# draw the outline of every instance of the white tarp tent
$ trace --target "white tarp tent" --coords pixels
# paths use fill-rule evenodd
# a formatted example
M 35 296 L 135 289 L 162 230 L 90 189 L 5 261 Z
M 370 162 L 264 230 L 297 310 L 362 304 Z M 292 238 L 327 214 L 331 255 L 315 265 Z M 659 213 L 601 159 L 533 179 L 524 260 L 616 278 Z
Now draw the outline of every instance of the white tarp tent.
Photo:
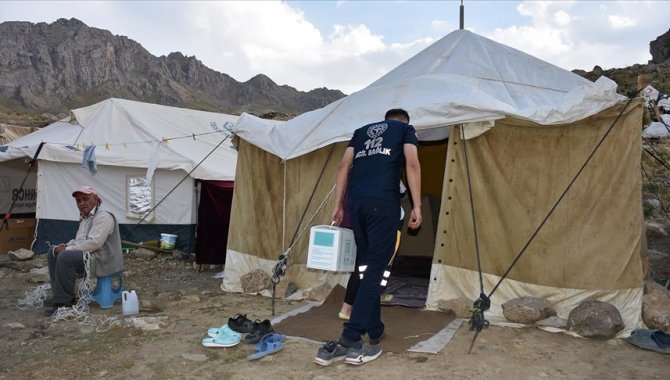
M 241 291 L 240 276 L 258 267 L 271 273 L 278 255 L 290 249 L 292 263 L 286 278 L 306 290 L 325 281 L 335 283 L 341 277 L 306 268 L 307 241 L 290 239 L 311 225 L 329 223 L 332 206 L 332 189 L 339 158 L 355 128 L 380 120 L 389 108 L 406 108 L 421 141 L 434 141 L 419 147 L 422 170 L 422 193 L 425 187 L 424 179 L 438 178 L 434 216 L 436 227 L 426 307 L 435 308 L 439 301 L 463 297 L 473 301 L 479 296 L 478 275 L 469 191 L 474 199 L 485 290 L 490 291 L 593 149 L 601 147 L 565 199 L 496 293 L 488 318 L 503 320 L 501 304 L 517 297 L 528 295 L 548 298 L 562 318 L 584 299 L 598 299 L 612 303 L 621 311 L 628 332 L 641 324 L 642 282 L 641 276 L 642 226 L 639 131 L 642 119 L 642 101 L 629 102 L 616 92 L 617 84 L 604 76 L 593 82 L 522 52 L 464 30 L 452 32 L 362 90 L 312 112 L 305 113 L 280 126 L 243 113 L 233 129 L 240 139 L 237 177 L 222 290 Z M 421 151 L 437 144 L 441 153 L 424 162 Z M 464 135 L 470 157 L 467 169 L 463 157 Z M 254 201 L 263 197 L 269 200 L 264 207 L 254 207 Z M 597 139 L 608 136 L 600 146 Z M 422 212 L 428 218 L 432 210 Z
M 650 125 L 643 130 L 642 135 L 643 138 L 657 138 L 666 137 L 670 136 L 670 127 L 667 126 L 670 125 L 670 114 L 662 114 L 661 117 L 663 121 L 655 122 L 651 122 Z
M 171 107 L 113 98 L 96 104 L 71 111 L 70 117 L 8 144 L 0 149 L 0 165 L 5 165 L 34 156 L 40 144 L 44 143 L 38 158 L 37 195 L 36 218 L 40 220 L 38 227 L 38 237 L 40 244 L 51 237 L 51 224 L 60 221 L 78 221 L 78 215 L 69 194 L 76 185 L 89 184 L 96 187 L 104 200 L 105 207 L 116 215 L 122 229 L 139 230 L 137 239 L 150 234 L 156 240 L 161 232 L 179 230 L 182 243 L 191 242 L 196 216 L 196 179 L 234 181 L 237 154 L 229 140 L 222 142 L 237 116 Z M 151 196 L 143 212 L 171 193 L 165 200 L 145 221 L 150 226 L 134 227 L 143 214 L 134 210 L 128 187 L 129 179 L 141 179 L 154 172 L 149 189 Z M 84 148 L 94 145 L 98 172 L 94 175 L 82 167 Z M 191 171 L 190 176 L 178 184 Z

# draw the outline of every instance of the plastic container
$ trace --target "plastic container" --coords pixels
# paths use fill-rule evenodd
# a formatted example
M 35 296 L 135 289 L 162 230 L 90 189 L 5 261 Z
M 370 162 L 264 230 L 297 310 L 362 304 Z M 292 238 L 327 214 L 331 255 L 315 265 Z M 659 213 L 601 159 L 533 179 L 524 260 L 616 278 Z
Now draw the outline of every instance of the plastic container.
M 333 226 L 322 225 L 318 226 L 313 226 L 310 231 L 310 236 L 307 265 L 308 268 L 332 271 L 345 272 L 353 272 L 355 266 L 356 248 L 353 233 L 350 229 Z
M 176 242 L 178 235 L 173 234 L 161 233 L 160 246 L 160 248 L 165 249 L 174 249 L 176 245 Z
M 139 313 L 139 303 L 137 295 L 134 289 L 130 291 L 123 291 L 122 296 L 122 305 L 123 315 L 127 316 L 130 315 L 134 315 Z

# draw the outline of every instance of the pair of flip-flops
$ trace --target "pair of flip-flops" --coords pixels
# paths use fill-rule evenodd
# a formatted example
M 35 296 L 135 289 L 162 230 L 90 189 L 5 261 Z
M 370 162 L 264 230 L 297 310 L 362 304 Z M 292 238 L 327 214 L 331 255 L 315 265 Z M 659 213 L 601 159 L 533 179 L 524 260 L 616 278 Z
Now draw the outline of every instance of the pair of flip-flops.
M 208 337 L 202 340 L 202 345 L 206 347 L 231 347 L 236 345 L 240 343 L 241 339 L 241 333 L 237 332 L 233 330 L 226 324 L 218 328 L 209 328 L 207 332 Z
M 260 342 L 254 345 L 257 351 L 257 352 L 248 356 L 247 359 L 252 360 L 256 360 L 277 352 L 284 348 L 286 337 L 285 335 L 276 333 L 270 333 L 265 335 L 261 338 Z

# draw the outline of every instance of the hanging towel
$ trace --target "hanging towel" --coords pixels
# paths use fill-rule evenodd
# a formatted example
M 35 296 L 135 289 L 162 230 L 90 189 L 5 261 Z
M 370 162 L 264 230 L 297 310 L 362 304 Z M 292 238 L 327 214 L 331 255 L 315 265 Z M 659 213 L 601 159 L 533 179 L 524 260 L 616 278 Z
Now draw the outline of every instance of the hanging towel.
M 82 168 L 87 169 L 92 176 L 97 173 L 97 168 L 95 150 L 96 145 L 87 145 L 83 151 Z
M 156 142 L 152 153 L 148 161 L 149 164 L 146 175 L 146 186 L 150 186 L 153 178 L 154 172 L 157 166 L 158 160 L 159 150 L 161 143 L 160 141 Z

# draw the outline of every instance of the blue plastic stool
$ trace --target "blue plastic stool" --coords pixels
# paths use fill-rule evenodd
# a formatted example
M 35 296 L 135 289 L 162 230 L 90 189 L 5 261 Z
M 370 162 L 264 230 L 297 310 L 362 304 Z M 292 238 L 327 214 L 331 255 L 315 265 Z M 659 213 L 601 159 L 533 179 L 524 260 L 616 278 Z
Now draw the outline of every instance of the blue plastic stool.
M 111 308 L 116 300 L 122 297 L 123 288 L 122 284 L 123 272 L 118 272 L 109 276 L 101 277 L 97 277 L 96 287 L 92 294 L 92 298 L 98 303 L 101 308 Z M 118 278 L 118 287 L 113 287 L 114 278 Z

